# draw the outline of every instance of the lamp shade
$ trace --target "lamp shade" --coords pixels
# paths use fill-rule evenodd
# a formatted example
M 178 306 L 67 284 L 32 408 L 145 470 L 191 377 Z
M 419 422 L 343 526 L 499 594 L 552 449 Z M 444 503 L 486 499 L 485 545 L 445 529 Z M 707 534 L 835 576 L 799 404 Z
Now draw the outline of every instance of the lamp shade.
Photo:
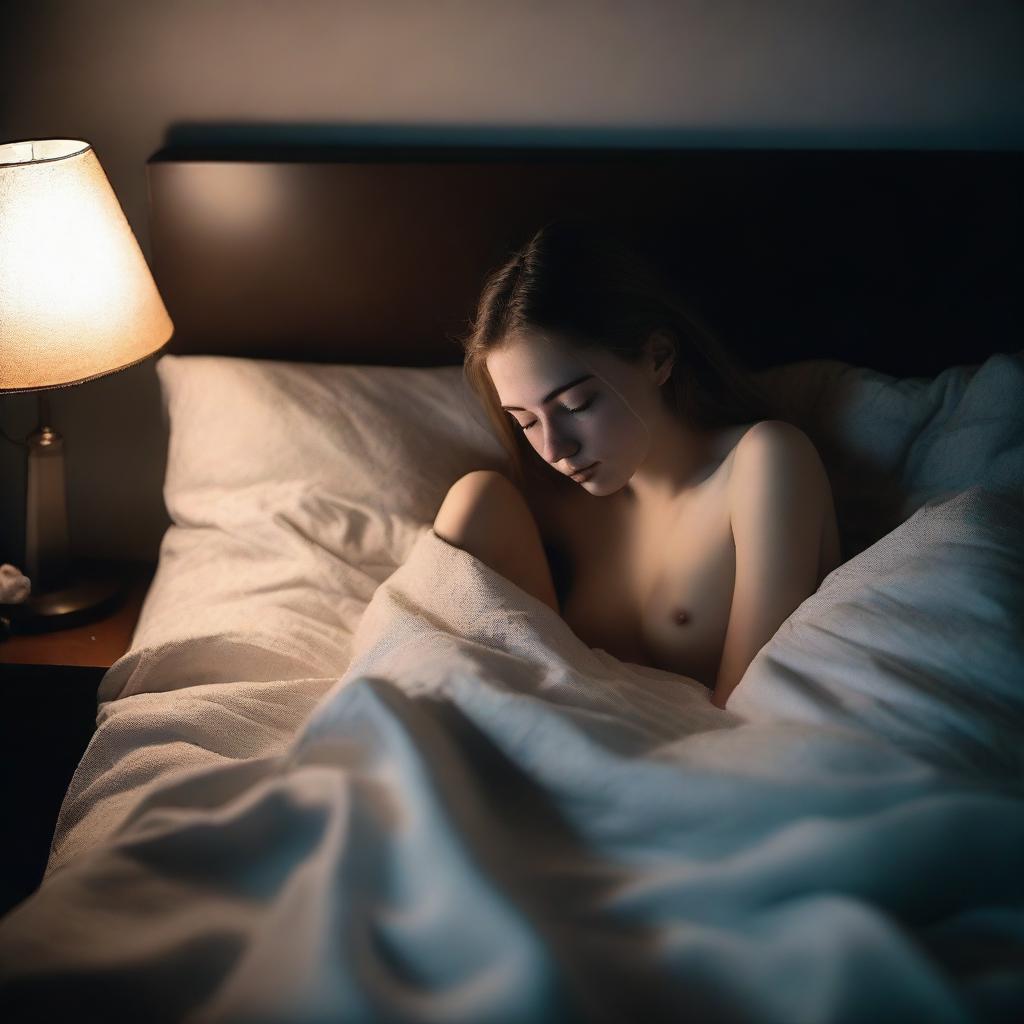
M 0 144 L 0 392 L 30 391 L 72 385 L 132 366 L 161 349 L 173 334 L 173 325 L 133 232 L 90 144 L 81 140 L 45 139 Z

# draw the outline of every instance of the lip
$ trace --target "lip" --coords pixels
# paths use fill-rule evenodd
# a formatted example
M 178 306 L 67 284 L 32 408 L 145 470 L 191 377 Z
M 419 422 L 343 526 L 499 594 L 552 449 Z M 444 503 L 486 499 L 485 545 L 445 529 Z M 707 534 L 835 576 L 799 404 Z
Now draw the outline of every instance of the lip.
M 575 473 L 571 474 L 572 479 L 578 482 L 584 482 L 589 479 L 599 462 L 596 462 L 588 466 Z

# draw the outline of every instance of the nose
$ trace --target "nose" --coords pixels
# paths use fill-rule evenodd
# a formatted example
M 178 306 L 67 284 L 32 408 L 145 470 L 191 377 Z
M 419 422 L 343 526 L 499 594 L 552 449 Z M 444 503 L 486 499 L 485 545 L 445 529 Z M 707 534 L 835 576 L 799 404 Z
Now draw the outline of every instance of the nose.
M 552 428 L 545 431 L 542 452 L 543 457 L 549 464 L 554 465 L 563 460 L 573 457 L 578 453 L 580 446 L 578 442 L 566 436 L 558 430 Z

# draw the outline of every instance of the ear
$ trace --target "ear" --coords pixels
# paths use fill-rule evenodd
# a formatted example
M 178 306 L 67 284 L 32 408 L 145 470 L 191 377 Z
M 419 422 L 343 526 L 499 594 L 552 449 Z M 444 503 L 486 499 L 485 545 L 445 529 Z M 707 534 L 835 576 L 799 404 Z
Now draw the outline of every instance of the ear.
M 645 345 L 648 366 L 656 386 L 660 387 L 668 380 L 675 362 L 676 348 L 674 339 L 670 332 L 663 329 L 657 329 L 651 333 Z

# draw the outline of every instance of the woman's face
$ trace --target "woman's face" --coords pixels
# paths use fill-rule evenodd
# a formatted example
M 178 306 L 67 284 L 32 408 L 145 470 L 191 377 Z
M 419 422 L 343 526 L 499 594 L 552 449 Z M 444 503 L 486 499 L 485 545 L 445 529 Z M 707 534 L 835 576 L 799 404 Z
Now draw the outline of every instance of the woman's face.
M 487 356 L 487 367 L 503 408 L 540 456 L 557 471 L 567 476 L 596 462 L 596 466 L 580 484 L 591 494 L 610 495 L 626 485 L 649 454 L 652 433 L 663 413 L 653 359 L 635 367 L 604 350 L 584 350 L 551 334 L 519 333 L 502 349 Z

